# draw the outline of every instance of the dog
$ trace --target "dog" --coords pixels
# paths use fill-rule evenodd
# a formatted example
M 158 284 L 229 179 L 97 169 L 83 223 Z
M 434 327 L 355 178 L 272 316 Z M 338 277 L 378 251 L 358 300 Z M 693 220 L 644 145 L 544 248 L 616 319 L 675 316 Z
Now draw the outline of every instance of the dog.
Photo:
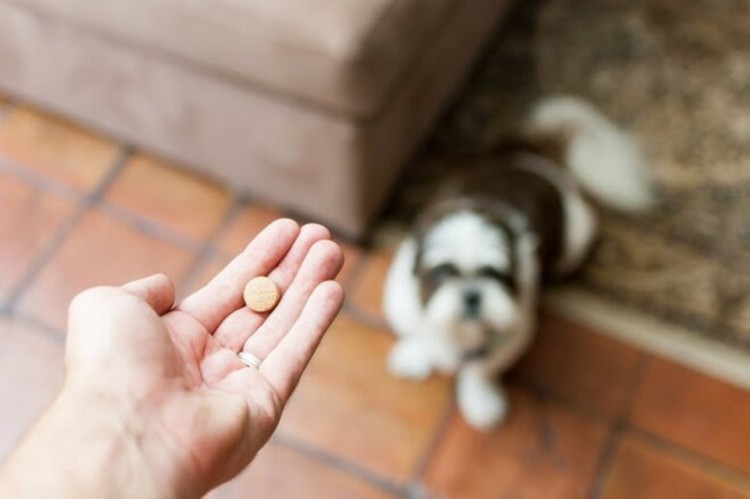
M 507 402 L 498 380 L 528 348 L 534 336 L 536 313 L 542 283 L 569 275 L 581 267 L 597 237 L 597 214 L 589 197 L 609 207 L 629 212 L 647 210 L 654 202 L 644 158 L 634 140 L 586 101 L 567 96 L 547 97 L 531 109 L 514 138 L 502 141 L 490 152 L 466 161 L 435 201 L 422 211 L 410 233 L 399 245 L 386 277 L 383 302 L 385 315 L 398 339 L 387 360 L 391 374 L 421 381 L 436 371 L 456 376 L 456 400 L 462 416 L 472 427 L 486 431 L 501 423 L 507 413 Z

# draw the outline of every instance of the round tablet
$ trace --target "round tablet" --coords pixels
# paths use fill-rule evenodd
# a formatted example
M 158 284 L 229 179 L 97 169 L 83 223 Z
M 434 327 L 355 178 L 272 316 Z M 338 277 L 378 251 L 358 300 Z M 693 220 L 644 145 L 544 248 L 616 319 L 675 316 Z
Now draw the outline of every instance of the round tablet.
M 245 302 L 250 309 L 256 312 L 267 312 L 271 310 L 276 306 L 280 299 L 281 294 L 276 284 L 268 277 L 259 276 L 252 279 L 248 282 L 244 290 L 244 298 Z

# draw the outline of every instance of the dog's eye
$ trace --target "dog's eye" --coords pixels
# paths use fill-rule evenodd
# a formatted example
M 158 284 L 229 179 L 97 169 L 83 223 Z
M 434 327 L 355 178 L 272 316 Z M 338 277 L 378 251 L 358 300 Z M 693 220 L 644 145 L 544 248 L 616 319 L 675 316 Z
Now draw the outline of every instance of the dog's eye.
M 478 269 L 477 276 L 491 279 L 500 280 L 504 278 L 504 276 L 498 269 L 489 266 L 485 266 Z
M 429 275 L 430 280 L 434 283 L 437 284 L 441 283 L 448 279 L 455 277 L 459 275 L 458 269 L 454 266 L 450 264 L 442 264 L 430 270 Z
M 480 277 L 494 280 L 504 285 L 512 291 L 515 289 L 515 282 L 512 276 L 508 274 L 504 273 L 497 269 L 489 266 L 479 268 L 476 274 Z

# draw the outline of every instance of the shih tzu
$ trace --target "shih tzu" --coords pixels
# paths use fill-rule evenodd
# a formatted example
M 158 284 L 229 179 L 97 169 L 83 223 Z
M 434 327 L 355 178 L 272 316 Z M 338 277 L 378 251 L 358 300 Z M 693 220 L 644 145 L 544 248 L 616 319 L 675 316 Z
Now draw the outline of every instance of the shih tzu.
M 526 350 L 533 338 L 540 285 L 548 278 L 564 276 L 580 268 L 597 236 L 597 216 L 586 195 L 612 208 L 631 211 L 647 208 L 653 200 L 641 153 L 632 139 L 586 102 L 568 96 L 544 99 L 530 111 L 527 121 L 519 127 L 519 139 L 506 141 L 485 155 L 466 162 L 438 199 L 423 211 L 411 233 L 401 242 L 387 276 L 384 292 L 384 308 L 387 319 L 399 338 L 388 359 L 389 370 L 397 376 L 422 380 L 435 371 L 457 375 L 456 393 L 458 406 L 467 423 L 478 429 L 489 429 L 502 421 L 508 407 L 498 379 Z

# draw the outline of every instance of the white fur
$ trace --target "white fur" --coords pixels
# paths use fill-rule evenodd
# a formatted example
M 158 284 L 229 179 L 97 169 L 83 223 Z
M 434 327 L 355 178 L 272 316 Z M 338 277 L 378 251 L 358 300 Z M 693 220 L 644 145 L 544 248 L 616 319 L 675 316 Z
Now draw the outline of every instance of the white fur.
M 447 374 L 455 372 L 460 360 L 456 350 L 446 342 L 445 336 L 432 333 L 433 329 L 425 318 L 419 298 L 419 284 L 412 271 L 416 257 L 417 249 L 416 241 L 412 237 L 408 237 L 399 246 L 386 276 L 383 298 L 384 313 L 394 333 L 402 338 L 393 349 L 388 360 L 388 368 L 394 375 L 411 379 L 424 379 L 436 369 Z
M 573 97 L 558 96 L 542 100 L 531 112 L 527 126 L 532 133 L 566 133 L 569 137 L 566 164 L 581 185 L 601 202 L 613 208 L 624 211 L 640 211 L 650 208 L 655 200 L 647 174 L 646 162 L 639 147 L 629 134 L 619 128 L 587 102 Z
M 459 373 L 457 381 L 457 400 L 459 408 L 466 421 L 473 427 L 477 429 L 487 431 L 503 421 L 507 412 L 507 404 L 506 399 L 500 387 L 496 385 L 493 379 L 488 377 L 477 366 L 468 366 Z
M 508 335 L 507 340 L 499 347 L 494 349 L 488 357 L 471 364 L 480 366 L 481 370 L 490 378 L 494 377 L 510 368 L 515 362 L 527 349 L 533 337 L 536 323 L 536 310 L 538 298 L 538 285 L 540 270 L 538 262 L 535 256 L 536 246 L 535 236 L 528 235 L 518 240 L 516 252 L 518 258 L 519 276 L 519 290 L 518 309 L 516 314 L 517 320 L 514 326 L 513 333 Z
M 390 372 L 402 378 L 418 380 L 425 380 L 431 375 L 434 367 L 434 363 L 425 346 L 418 338 L 411 337 L 401 340 L 395 345 L 390 354 L 388 360 L 388 367 Z
M 383 302 L 384 313 L 395 334 L 399 336 L 407 336 L 419 334 L 423 323 L 421 306 L 419 299 L 419 284 L 412 272 L 417 255 L 417 244 L 413 237 L 406 237 L 399 246 L 387 273 L 384 285 Z
M 497 283 L 483 282 L 479 279 L 465 279 L 442 286 L 424 308 L 419 299 L 419 283 L 413 272 L 417 252 L 416 241 L 410 237 L 404 240 L 398 249 L 386 278 L 384 293 L 384 308 L 386 316 L 394 331 L 400 338 L 391 352 L 388 361 L 388 369 L 397 376 L 420 380 L 425 379 L 435 370 L 448 374 L 458 373 L 457 398 L 461 411 L 472 426 L 479 429 L 488 429 L 501 421 L 506 411 L 506 401 L 495 381 L 497 376 L 512 365 L 528 346 L 534 330 L 533 311 L 536 306 L 536 289 L 539 271 L 534 255 L 537 243 L 536 237 L 528 234 L 518 239 L 516 248 L 510 248 L 503 234 L 474 213 L 459 213 L 434 228 L 425 239 L 441 245 L 440 258 L 434 257 L 433 264 L 459 262 L 467 270 L 490 264 L 501 265 L 504 258 L 497 257 L 515 252 L 517 259 L 518 300 L 514 302 Z M 482 321 L 505 331 L 504 338 L 487 357 L 461 365 L 461 354 L 481 339 L 477 324 L 461 324 L 458 308 L 463 290 L 466 286 L 480 289 L 483 297 Z M 462 236 L 448 239 L 447 228 Z
M 469 211 L 460 211 L 449 216 L 437 223 L 425 237 L 423 251 L 423 259 L 426 266 L 433 267 L 442 263 L 450 263 L 462 270 L 468 271 L 486 265 L 494 267 L 500 270 L 507 270 L 510 264 L 510 256 L 507 241 L 504 235 L 496 230 L 482 218 Z

